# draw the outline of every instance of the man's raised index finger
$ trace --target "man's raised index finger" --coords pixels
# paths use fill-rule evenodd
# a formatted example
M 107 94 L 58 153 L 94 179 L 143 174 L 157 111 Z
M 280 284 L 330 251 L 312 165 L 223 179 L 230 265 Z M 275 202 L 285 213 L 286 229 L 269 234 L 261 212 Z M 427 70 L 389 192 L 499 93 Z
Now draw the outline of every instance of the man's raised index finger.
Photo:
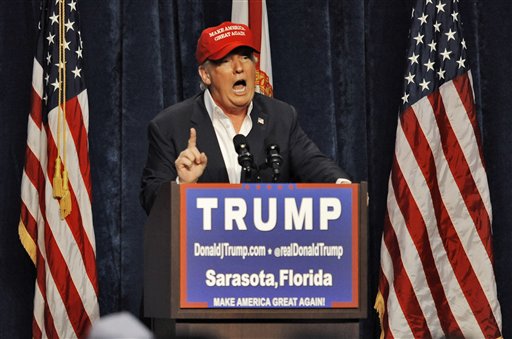
M 188 142 L 188 148 L 192 148 L 196 147 L 196 130 L 193 128 L 191 128 L 190 131 L 190 136 Z

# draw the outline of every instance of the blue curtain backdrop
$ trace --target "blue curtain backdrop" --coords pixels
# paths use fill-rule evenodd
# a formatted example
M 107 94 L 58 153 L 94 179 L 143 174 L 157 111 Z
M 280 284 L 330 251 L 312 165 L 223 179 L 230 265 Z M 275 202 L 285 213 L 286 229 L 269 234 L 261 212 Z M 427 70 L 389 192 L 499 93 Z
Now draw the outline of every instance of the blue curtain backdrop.
M 139 315 L 142 290 L 142 238 L 145 215 L 138 201 L 139 181 L 146 154 L 146 126 L 149 120 L 163 108 L 192 95 L 199 90 L 194 54 L 196 41 L 202 28 L 230 19 L 231 0 L 109 0 L 79 0 L 86 67 L 85 72 L 90 108 L 90 151 L 93 185 L 93 206 L 100 288 L 100 306 L 102 315 L 123 310 Z M 358 181 L 369 181 L 370 206 L 369 229 L 369 319 L 362 325 L 364 337 L 377 337 L 378 323 L 372 307 L 377 287 L 380 242 L 390 166 L 393 154 L 397 111 L 401 95 L 412 0 L 267 0 L 276 97 L 292 104 L 298 109 L 302 125 L 323 151 L 341 164 Z M 19 191 L 23 165 L 32 70 L 39 6 L 39 0 L 0 0 L 0 332 L 0 338 L 29 338 L 35 275 L 34 268 L 18 241 L 17 230 L 20 204 Z M 512 250 L 512 184 L 509 179 L 512 168 L 512 154 L 509 150 L 512 136 L 512 98 L 509 87 L 512 76 L 512 24 L 508 19 L 512 14 L 512 3 L 508 1 L 492 1 L 462 0 L 460 4 L 475 82 L 479 121 L 484 137 L 484 153 L 489 177 L 494 216 L 494 250 L 499 297 L 502 305 L 505 338 L 512 335 L 512 296 L 507 284 L 512 278 L 509 259 Z

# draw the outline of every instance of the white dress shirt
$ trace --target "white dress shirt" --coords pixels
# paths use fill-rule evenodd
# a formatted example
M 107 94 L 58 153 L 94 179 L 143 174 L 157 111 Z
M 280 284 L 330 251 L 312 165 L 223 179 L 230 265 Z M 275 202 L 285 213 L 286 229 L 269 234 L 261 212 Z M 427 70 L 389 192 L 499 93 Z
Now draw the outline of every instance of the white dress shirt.
M 247 109 L 247 114 L 238 133 L 237 134 L 232 123 L 228 116 L 223 111 L 220 107 L 216 105 L 208 89 L 205 89 L 204 100 L 207 111 L 211 119 L 217 138 L 227 171 L 230 183 L 240 183 L 241 177 L 241 167 L 238 162 L 238 154 L 237 154 L 233 143 L 233 139 L 236 134 L 248 135 L 252 128 L 252 121 L 250 116 L 253 106 L 252 101 Z

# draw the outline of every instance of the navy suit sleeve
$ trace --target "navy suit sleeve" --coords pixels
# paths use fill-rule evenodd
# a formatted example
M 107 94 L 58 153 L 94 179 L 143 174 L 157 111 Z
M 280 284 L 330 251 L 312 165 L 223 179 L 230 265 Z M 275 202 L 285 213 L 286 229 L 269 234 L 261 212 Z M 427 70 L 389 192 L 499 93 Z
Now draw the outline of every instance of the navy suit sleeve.
M 143 172 L 141 183 L 140 202 L 148 215 L 161 185 L 169 182 L 177 178 L 177 174 L 175 166 L 175 161 L 178 155 L 172 138 L 166 137 L 155 122 L 151 121 L 148 126 L 148 139 L 149 145 L 147 162 Z

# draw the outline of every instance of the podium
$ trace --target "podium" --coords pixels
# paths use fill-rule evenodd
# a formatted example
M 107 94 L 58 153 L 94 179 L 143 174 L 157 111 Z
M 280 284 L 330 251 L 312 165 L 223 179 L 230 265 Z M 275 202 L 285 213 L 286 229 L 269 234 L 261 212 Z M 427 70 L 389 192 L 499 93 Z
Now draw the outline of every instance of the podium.
M 360 334 L 359 321 L 367 317 L 367 183 L 344 185 L 328 184 L 207 184 L 179 185 L 171 183 L 162 186 L 145 225 L 144 238 L 144 316 L 150 319 L 152 332 L 159 338 L 355 338 Z M 252 252 L 243 253 L 238 249 L 264 249 L 256 257 L 248 257 Z M 222 217 L 220 221 L 213 219 L 214 214 Z M 236 273 L 219 274 L 223 271 Z

